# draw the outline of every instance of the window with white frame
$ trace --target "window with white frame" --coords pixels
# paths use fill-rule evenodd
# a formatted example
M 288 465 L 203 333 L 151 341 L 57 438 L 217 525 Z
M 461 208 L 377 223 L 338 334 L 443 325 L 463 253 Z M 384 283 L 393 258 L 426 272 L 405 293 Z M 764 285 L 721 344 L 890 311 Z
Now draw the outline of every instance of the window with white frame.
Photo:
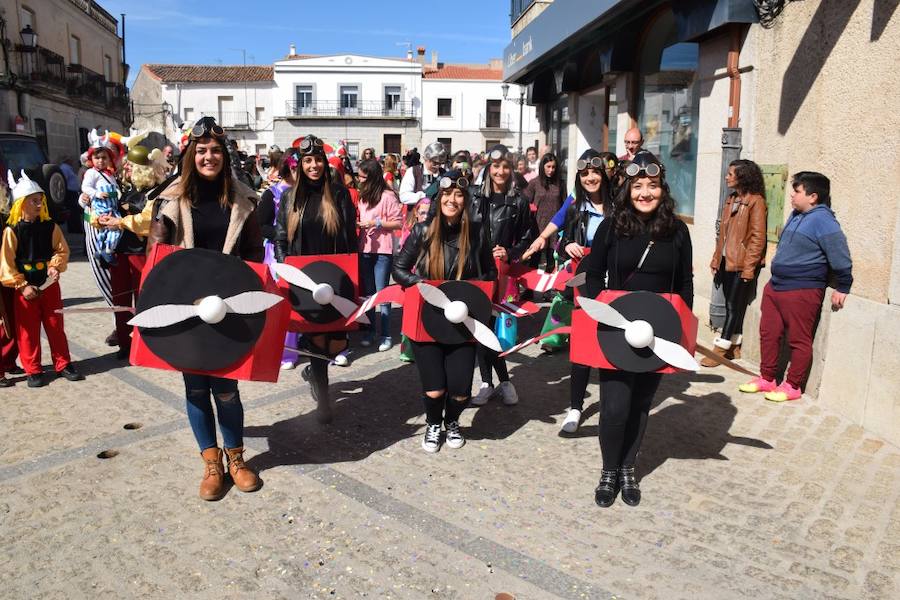
M 255 107 L 255 121 L 259 124 L 265 120 L 265 107 Z
M 293 114 L 297 115 L 308 114 L 312 113 L 314 99 L 313 86 L 305 84 L 303 85 L 297 85 L 295 89 L 295 105 Z
M 452 117 L 452 98 L 437 98 L 437 117 Z
M 74 35 L 71 35 L 69 40 L 70 62 L 71 64 L 80 65 L 82 60 L 80 58 L 81 54 L 81 39 Z
M 359 86 L 355 85 L 341 85 L 339 91 L 340 98 L 341 114 L 346 115 L 359 114 Z
M 23 5 L 20 11 L 20 17 L 21 25 L 22 29 L 23 29 L 29 26 L 36 32 L 37 30 L 35 23 L 35 15 L 34 11 L 27 7 Z
M 399 114 L 402 109 L 401 99 L 402 97 L 402 91 L 400 86 L 385 86 L 384 90 L 385 102 L 384 107 L 386 114 Z

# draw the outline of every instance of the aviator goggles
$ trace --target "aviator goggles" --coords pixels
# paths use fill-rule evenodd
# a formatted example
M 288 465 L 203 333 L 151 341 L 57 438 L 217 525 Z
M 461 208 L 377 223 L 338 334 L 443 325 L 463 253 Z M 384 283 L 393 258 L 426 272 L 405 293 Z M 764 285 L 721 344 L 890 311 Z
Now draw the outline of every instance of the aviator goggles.
M 495 149 L 490 152 L 488 156 L 491 161 L 496 161 L 502 159 L 511 159 L 511 155 L 508 151 L 504 152 L 503 150 L 499 149 Z
M 453 179 L 449 177 L 441 177 L 439 184 L 440 189 L 447 189 L 454 186 L 460 189 L 464 190 L 468 188 L 469 184 L 469 180 L 465 177 L 460 177 L 456 179 Z
M 317 152 L 324 152 L 324 143 L 321 139 L 314 136 L 308 136 L 302 139 L 298 147 L 302 154 L 309 154 Z
M 213 118 L 204 118 L 197 122 L 191 129 L 191 138 L 198 139 L 210 135 L 217 138 L 222 138 L 225 136 L 225 132 L 223 128 L 217 124 Z
M 662 169 L 657 163 L 649 163 L 643 166 L 636 163 L 630 163 L 625 170 L 625 174 L 629 177 L 636 177 L 642 170 L 646 176 L 653 177 L 660 175 Z
M 604 161 L 600 156 L 595 156 L 588 160 L 584 159 L 579 159 L 576 163 L 576 168 L 578 171 L 582 171 L 590 167 L 599 169 L 604 167 Z

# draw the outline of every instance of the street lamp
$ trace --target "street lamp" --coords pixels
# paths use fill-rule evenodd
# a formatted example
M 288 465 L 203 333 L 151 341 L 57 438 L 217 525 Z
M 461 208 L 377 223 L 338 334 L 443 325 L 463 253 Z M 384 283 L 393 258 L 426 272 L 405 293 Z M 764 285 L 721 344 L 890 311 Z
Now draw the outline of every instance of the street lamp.
M 509 100 L 519 105 L 519 121 L 518 144 L 518 154 L 521 155 L 523 150 L 523 145 L 522 141 L 523 133 L 523 111 L 525 99 L 525 91 L 524 87 L 520 86 L 520 98 Z M 504 101 L 508 99 L 508 93 L 510 87 L 508 83 L 503 83 L 501 88 Z
M 37 48 L 38 35 L 33 30 L 30 24 L 24 27 L 20 32 L 20 36 L 24 47 L 29 51 L 33 51 Z

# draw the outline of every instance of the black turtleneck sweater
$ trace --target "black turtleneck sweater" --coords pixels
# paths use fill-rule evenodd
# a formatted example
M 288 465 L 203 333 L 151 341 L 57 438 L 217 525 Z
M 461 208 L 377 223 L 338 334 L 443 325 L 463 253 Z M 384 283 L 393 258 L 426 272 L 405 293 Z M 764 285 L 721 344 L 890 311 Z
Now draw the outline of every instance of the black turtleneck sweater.
M 305 199 L 297 198 L 293 210 L 303 210 L 302 217 L 288 254 L 297 255 L 321 255 L 351 253 L 358 252 L 356 225 L 356 210 L 346 189 L 341 186 L 332 184 L 331 188 L 339 214 L 339 227 L 335 235 L 329 234 L 325 229 L 323 221 L 319 217 L 323 199 L 323 181 L 307 182 L 304 188 Z
M 194 247 L 199 248 L 221 251 L 224 246 L 231 214 L 231 206 L 223 207 L 220 202 L 221 190 L 217 183 L 200 179 L 198 183 L 198 197 L 191 209 L 191 214 L 194 233 Z

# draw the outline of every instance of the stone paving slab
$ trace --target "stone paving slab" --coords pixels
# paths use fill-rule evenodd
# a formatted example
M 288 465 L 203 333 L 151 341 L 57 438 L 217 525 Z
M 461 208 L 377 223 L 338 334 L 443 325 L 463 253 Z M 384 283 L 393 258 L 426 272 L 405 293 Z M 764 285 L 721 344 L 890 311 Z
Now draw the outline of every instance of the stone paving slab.
M 526 598 L 895 598 L 900 592 L 900 450 L 808 400 L 778 406 L 735 391 L 742 376 L 720 369 L 666 377 L 653 410 L 638 467 L 645 497 L 640 507 L 596 508 L 592 495 L 599 468 L 596 379 L 589 388 L 585 425 L 575 435 L 560 435 L 558 429 L 568 402 L 568 364 L 564 355 L 541 355 L 533 347 L 509 363 L 522 401 L 513 408 L 497 402 L 466 411 L 462 421 L 468 442 L 464 449 L 428 455 L 419 448 L 424 425 L 415 366 L 401 364 L 395 350 L 385 354 L 358 352 L 352 367 L 332 370 L 336 422 L 330 426 L 317 425 L 308 391 L 296 372 L 285 373 L 278 384 L 241 384 L 249 459 L 266 483 L 255 495 L 232 491 L 219 503 L 205 503 L 195 496 L 202 468 L 184 412 L 182 383 L 178 374 L 121 366 L 102 342 L 112 321 L 107 315 L 79 315 L 66 318 L 73 351 L 90 375 L 85 383 L 58 382 L 37 391 L 18 386 L 0 391 L 6 407 L 0 430 L 0 580 L 4 598 L 148 597 L 305 598 L 492 598 L 502 590 Z M 89 306 L 93 293 L 86 265 L 75 262 L 63 282 L 65 295 Z M 95 458 L 103 448 L 119 451 L 113 459 Z M 141 422 L 139 430 L 123 430 L 128 422 Z

